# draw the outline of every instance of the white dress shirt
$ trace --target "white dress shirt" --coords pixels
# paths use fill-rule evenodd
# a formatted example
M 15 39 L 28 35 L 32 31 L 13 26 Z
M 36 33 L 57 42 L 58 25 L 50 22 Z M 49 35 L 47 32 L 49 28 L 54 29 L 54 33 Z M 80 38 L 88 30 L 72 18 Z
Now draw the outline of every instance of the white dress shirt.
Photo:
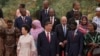
M 92 22 L 96 23 L 97 25 L 97 32 L 99 32 L 100 34 L 100 18 L 96 16 L 94 17 Z
M 49 8 L 45 9 L 45 13 L 49 13 L 48 12 L 50 8 L 48 7 Z
M 50 16 L 50 20 L 53 26 L 54 23 L 55 18 L 54 20 L 55 17 L 53 15 L 51 18 Z

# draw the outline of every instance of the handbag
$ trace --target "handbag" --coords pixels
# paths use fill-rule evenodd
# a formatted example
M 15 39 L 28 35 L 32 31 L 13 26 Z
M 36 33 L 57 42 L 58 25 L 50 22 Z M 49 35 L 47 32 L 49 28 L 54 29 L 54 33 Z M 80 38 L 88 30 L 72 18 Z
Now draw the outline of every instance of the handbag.
M 95 55 L 100 54 L 100 47 L 96 48 L 93 50 L 93 55 Z

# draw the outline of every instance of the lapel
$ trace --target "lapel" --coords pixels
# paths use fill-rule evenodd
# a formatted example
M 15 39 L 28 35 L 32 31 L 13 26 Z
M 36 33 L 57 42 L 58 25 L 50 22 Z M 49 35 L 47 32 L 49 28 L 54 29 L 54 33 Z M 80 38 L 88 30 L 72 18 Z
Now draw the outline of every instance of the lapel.
M 43 36 L 48 43 L 51 43 L 52 41 L 53 33 L 51 31 L 50 36 L 50 42 L 48 42 L 48 39 L 47 39 L 45 31 L 43 33 L 44 35 Z
M 50 43 L 54 42 L 53 41 L 53 33 L 51 31 L 50 35 L 51 35 Z
M 68 29 L 67 24 L 66 26 L 66 35 L 67 37 Z M 63 27 L 61 24 L 61 29 L 64 37 Z
M 60 26 L 61 30 L 62 34 L 63 32 L 63 36 L 64 36 L 63 27 L 61 24 L 61 28 Z
M 24 22 L 22 17 L 21 16 L 21 20 L 24 24 L 25 23 L 27 22 L 26 15 L 24 20 L 26 21 Z
M 48 43 L 48 40 L 46 36 L 45 31 L 43 32 L 43 36 L 46 42 L 47 41 Z
M 54 20 L 54 24 L 57 24 L 57 17 L 55 15 Z
M 78 35 L 78 31 L 77 29 L 75 36 L 74 34 L 74 39 L 78 38 L 79 34 Z M 74 31 L 74 33 L 75 33 L 75 32 Z
M 55 24 L 57 20 L 55 15 L 54 17 L 54 24 Z M 49 15 L 49 17 L 49 22 L 51 19 Z

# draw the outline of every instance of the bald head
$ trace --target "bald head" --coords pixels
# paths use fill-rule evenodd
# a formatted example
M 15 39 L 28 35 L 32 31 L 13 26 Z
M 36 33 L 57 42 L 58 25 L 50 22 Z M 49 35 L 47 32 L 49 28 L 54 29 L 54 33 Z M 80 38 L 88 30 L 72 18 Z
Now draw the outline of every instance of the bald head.
M 50 8 L 49 11 L 49 16 L 54 16 L 55 14 L 55 10 L 52 8 Z
M 45 8 L 46 10 L 49 6 L 49 1 L 48 0 L 44 0 L 43 3 L 44 10 Z
M 61 19 L 61 24 L 66 25 L 67 24 L 67 20 L 66 16 L 62 16 Z

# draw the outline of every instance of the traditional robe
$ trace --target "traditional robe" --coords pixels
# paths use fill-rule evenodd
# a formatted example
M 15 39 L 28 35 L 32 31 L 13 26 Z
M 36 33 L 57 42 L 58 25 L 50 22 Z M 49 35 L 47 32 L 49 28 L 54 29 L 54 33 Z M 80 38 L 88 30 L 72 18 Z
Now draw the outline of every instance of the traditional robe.
M 5 29 L 6 36 L 5 39 L 5 56 L 16 56 L 16 40 L 19 35 L 20 32 L 18 32 L 19 30 L 13 27 L 11 29 L 7 29 L 9 28 Z
M 93 43 L 99 44 L 100 42 L 100 33 L 95 32 L 93 33 L 88 32 L 85 36 L 84 38 L 84 42 L 85 48 L 84 47 L 85 50 L 84 51 L 86 55 L 87 53 L 91 48 L 91 46 L 89 46 L 89 43 L 95 42 Z
M 4 36 L 5 38 L 4 28 L 0 27 L 0 56 L 4 56 Z

